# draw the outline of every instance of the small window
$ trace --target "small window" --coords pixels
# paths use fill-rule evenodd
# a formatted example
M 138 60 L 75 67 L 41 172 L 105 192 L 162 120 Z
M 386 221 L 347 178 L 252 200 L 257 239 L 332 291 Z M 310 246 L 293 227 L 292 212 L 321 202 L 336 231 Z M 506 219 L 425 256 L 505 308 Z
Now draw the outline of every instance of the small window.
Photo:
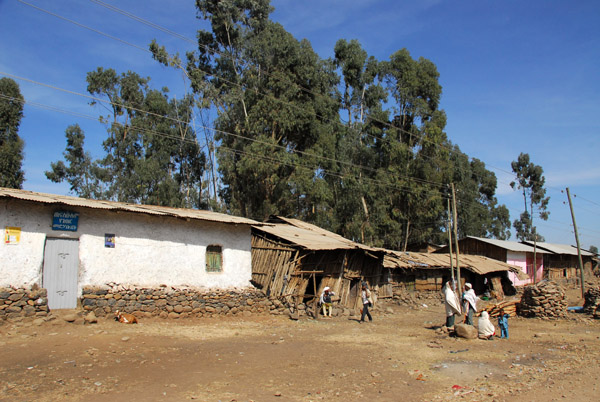
M 206 253 L 206 272 L 222 272 L 222 247 L 217 245 L 208 245 Z

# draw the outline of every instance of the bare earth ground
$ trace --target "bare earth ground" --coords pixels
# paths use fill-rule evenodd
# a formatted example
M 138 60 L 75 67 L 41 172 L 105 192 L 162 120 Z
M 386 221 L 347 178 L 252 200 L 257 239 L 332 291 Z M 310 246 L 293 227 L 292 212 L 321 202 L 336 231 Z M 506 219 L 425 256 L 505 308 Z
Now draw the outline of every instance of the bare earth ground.
M 176 320 L 144 319 L 137 325 L 124 325 L 104 318 L 94 325 L 70 324 L 59 318 L 38 325 L 32 320 L 0 322 L 0 401 L 7 401 L 205 401 L 310 401 L 327 400 L 428 401 L 443 400 L 488 401 L 597 401 L 600 376 L 600 322 L 582 314 L 570 313 L 569 319 L 548 321 L 537 319 L 510 318 L 510 340 L 465 340 L 440 334 L 435 330 L 445 320 L 442 304 L 415 309 L 391 304 L 394 313 L 384 313 L 386 307 L 374 312 L 374 323 L 359 324 L 353 317 L 314 320 L 303 318 L 296 322 L 281 316 L 214 318 Z

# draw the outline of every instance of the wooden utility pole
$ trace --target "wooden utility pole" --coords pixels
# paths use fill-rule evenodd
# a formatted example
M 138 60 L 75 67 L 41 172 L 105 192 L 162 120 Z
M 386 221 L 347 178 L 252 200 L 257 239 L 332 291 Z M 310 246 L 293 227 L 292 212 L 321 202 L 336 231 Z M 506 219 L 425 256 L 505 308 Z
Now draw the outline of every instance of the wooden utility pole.
M 534 285 L 537 284 L 537 233 L 533 225 L 533 203 L 532 201 L 531 210 L 530 223 L 533 236 L 534 245 L 533 260 L 533 281 Z
M 460 272 L 459 255 L 458 232 L 457 226 L 458 226 L 457 214 L 456 205 L 456 200 L 454 183 L 451 183 L 452 194 L 453 206 L 453 210 L 454 238 L 455 242 L 456 262 L 456 274 L 458 285 L 458 294 L 461 295 L 462 293 L 462 286 Z
M 584 273 L 584 269 L 582 260 L 581 251 L 576 222 L 574 212 L 570 194 L 569 188 L 566 188 L 572 218 L 577 247 L 578 253 L 578 259 L 580 271 L 581 290 L 582 294 L 582 298 L 586 297 L 585 296 Z
M 449 246 L 450 265 L 451 269 L 451 279 L 454 284 L 455 276 L 454 268 L 453 255 L 451 227 L 451 217 L 450 200 L 448 197 L 447 202 L 448 216 L 447 227 Z

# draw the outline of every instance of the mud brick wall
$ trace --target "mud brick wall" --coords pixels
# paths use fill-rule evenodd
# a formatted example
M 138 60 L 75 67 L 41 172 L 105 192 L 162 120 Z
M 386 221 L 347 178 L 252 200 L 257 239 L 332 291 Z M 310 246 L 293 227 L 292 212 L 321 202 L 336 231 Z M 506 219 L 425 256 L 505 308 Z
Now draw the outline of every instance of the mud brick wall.
M 4 319 L 25 316 L 29 317 L 34 316 L 46 316 L 48 313 L 46 289 L 32 288 L 33 289 L 15 288 L 0 288 L 0 319 Z
M 207 317 L 240 315 L 249 316 L 256 314 L 286 314 L 290 311 L 280 300 L 266 297 L 262 291 L 254 289 L 218 290 L 184 289 L 176 289 L 168 287 L 154 288 L 145 288 L 116 286 L 107 288 L 101 288 L 87 287 L 82 290 L 81 305 L 85 311 L 93 311 L 95 315 L 100 317 L 114 314 L 117 310 L 148 317 L 155 316 L 166 318 Z

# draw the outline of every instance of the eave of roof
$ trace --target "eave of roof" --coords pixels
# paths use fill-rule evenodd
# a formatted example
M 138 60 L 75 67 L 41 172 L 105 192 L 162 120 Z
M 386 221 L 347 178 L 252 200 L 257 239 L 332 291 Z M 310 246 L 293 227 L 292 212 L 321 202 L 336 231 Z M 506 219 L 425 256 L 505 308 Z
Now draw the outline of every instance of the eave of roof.
M 16 199 L 45 204 L 53 204 L 113 211 L 122 211 L 159 216 L 167 216 L 192 220 L 200 220 L 214 222 L 233 224 L 252 225 L 261 225 L 261 223 L 250 219 L 228 215 L 210 211 L 165 207 L 148 205 L 142 205 L 111 201 L 96 200 L 67 196 L 33 192 L 24 190 L 4 188 L 0 188 L 0 198 Z
M 484 238 L 472 236 L 467 236 L 467 238 L 473 239 L 493 245 L 510 251 L 517 252 L 529 252 L 533 253 L 534 249 L 532 246 L 518 242 L 502 240 Z M 548 252 L 541 250 L 537 250 L 537 253 L 544 254 Z
M 450 254 L 415 253 L 417 252 L 403 252 L 391 250 L 385 250 L 384 261 L 384 267 L 389 268 L 416 269 L 428 269 L 451 268 Z M 494 272 L 498 272 L 509 271 L 514 272 L 521 271 L 520 268 L 506 263 L 483 256 L 473 255 L 466 255 L 462 254 L 459 259 L 461 269 L 467 269 L 475 273 L 482 275 Z
M 577 248 L 573 246 L 569 245 L 561 244 L 555 244 L 543 242 L 537 243 L 537 248 L 540 248 L 556 254 L 560 254 L 578 256 Z M 594 256 L 594 254 L 589 252 L 585 250 L 581 250 L 582 256 Z M 533 245 L 533 242 L 526 241 L 523 242 L 529 245 Z
M 360 249 L 370 252 L 377 251 L 377 249 L 352 241 L 341 236 L 312 224 L 295 219 L 275 216 L 270 218 L 276 222 L 284 222 L 282 223 L 267 223 L 260 227 L 254 226 L 255 230 L 256 229 L 285 240 L 294 245 L 310 250 L 338 250 Z

